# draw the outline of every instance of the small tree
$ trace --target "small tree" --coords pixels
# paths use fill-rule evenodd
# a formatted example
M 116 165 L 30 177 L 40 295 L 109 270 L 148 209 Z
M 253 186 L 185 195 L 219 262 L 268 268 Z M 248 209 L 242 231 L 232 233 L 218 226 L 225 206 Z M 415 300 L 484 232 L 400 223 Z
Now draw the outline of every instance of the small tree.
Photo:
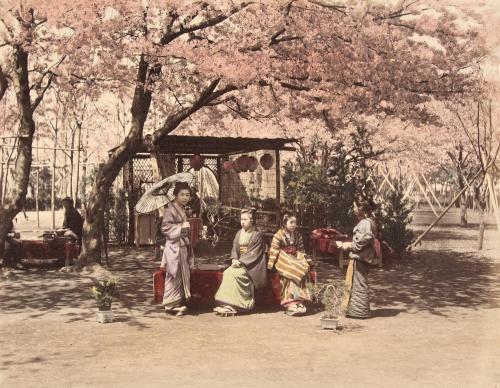
M 380 230 L 380 234 L 385 241 L 390 245 L 397 257 L 401 257 L 407 250 L 414 239 L 414 233 L 408 227 L 412 220 L 411 213 L 415 207 L 408 199 L 404 199 L 404 187 L 400 180 L 393 182 L 394 189 L 388 196 L 377 211 L 376 216 Z

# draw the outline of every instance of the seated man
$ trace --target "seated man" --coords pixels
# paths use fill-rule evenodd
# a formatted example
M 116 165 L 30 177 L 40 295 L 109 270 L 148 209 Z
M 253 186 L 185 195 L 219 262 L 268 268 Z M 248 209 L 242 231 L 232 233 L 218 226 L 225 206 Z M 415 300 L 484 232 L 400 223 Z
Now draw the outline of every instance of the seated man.
M 65 230 L 64 236 L 68 236 L 73 238 L 78 241 L 81 250 L 82 240 L 83 226 L 84 220 L 78 211 L 74 206 L 73 199 L 70 197 L 65 197 L 62 202 L 65 210 L 64 219 L 62 229 Z
M 20 238 L 20 234 L 14 230 L 14 225 L 11 220 L 8 234 L 5 239 L 4 258 L 4 265 L 9 266 L 13 268 L 20 269 L 24 268 L 21 263 L 21 260 L 23 256 L 22 245 Z

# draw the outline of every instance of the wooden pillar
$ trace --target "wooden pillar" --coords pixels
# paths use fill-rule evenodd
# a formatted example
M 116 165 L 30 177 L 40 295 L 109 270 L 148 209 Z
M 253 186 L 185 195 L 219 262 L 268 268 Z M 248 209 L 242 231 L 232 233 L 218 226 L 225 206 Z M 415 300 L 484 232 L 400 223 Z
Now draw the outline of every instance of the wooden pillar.
M 128 233 L 128 244 L 132 245 L 134 243 L 135 233 L 135 223 L 134 210 L 136 198 L 136 193 L 134 185 L 134 181 L 133 158 L 128 161 L 125 168 L 126 180 L 127 183 L 126 188 L 127 192 L 128 212 L 128 226 L 129 224 Z
M 280 154 L 279 150 L 275 150 L 275 162 L 276 170 L 275 168 L 276 174 L 276 202 L 278 210 L 278 223 L 281 218 L 281 176 L 280 169 L 281 171 L 280 162 Z
M 219 155 L 219 157 L 217 157 L 216 178 L 218 183 L 218 200 L 221 201 L 222 199 L 222 159 Z

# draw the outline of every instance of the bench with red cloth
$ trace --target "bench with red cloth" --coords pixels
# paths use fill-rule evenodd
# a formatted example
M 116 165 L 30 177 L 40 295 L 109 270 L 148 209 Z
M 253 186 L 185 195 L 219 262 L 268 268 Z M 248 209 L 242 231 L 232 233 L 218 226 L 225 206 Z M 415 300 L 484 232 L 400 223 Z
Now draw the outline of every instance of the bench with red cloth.
M 56 260 L 64 261 L 65 265 L 67 266 L 72 264 L 74 259 L 78 257 L 78 244 L 69 238 L 59 237 L 52 240 L 22 240 L 23 255 L 23 259 L 29 262 Z
M 198 307 L 211 307 L 215 306 L 215 295 L 222 281 L 223 273 L 223 268 L 210 270 L 204 269 L 194 269 L 191 273 L 191 292 L 192 296 L 191 305 Z M 265 289 L 256 294 L 256 303 L 257 307 L 271 308 L 280 306 L 280 299 L 281 287 L 279 274 L 274 272 L 270 272 L 268 278 L 268 283 Z M 163 298 L 165 277 L 165 271 L 161 270 L 155 272 L 153 276 L 154 300 L 155 303 L 161 303 Z M 311 281 L 315 283 L 317 278 L 317 273 L 311 270 L 310 275 Z
M 315 259 L 318 252 L 323 253 L 327 253 L 335 255 L 338 255 L 339 268 L 343 268 L 344 264 L 344 252 L 336 246 L 335 242 L 337 241 L 348 242 L 352 240 L 351 236 L 342 233 L 333 228 L 320 228 L 312 231 L 310 237 L 313 254 L 313 259 Z M 380 241 L 382 256 L 390 258 L 394 254 L 393 250 L 386 241 Z

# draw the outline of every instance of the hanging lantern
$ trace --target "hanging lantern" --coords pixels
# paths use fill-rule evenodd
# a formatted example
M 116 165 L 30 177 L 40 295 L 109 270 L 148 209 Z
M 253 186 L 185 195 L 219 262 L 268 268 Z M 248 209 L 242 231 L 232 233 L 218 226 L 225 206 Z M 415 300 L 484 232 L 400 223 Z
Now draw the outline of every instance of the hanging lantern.
M 198 154 L 197 154 L 190 156 L 189 161 L 190 165 L 194 170 L 199 171 L 203 165 L 204 161 L 204 158 Z
M 268 153 L 267 153 L 263 155 L 262 156 L 260 159 L 260 163 L 262 167 L 266 170 L 268 170 L 273 166 L 274 162 L 274 160 L 272 156 Z
M 234 169 L 234 162 L 230 160 L 226 161 L 224 161 L 222 165 L 222 170 L 227 173 Z
M 248 158 L 248 168 L 251 172 L 255 171 L 259 164 L 256 158 L 252 156 Z
M 249 166 L 248 165 L 249 161 L 249 157 L 247 155 L 243 155 L 239 157 L 238 157 L 235 162 L 237 169 L 242 172 L 245 172 L 249 170 Z

